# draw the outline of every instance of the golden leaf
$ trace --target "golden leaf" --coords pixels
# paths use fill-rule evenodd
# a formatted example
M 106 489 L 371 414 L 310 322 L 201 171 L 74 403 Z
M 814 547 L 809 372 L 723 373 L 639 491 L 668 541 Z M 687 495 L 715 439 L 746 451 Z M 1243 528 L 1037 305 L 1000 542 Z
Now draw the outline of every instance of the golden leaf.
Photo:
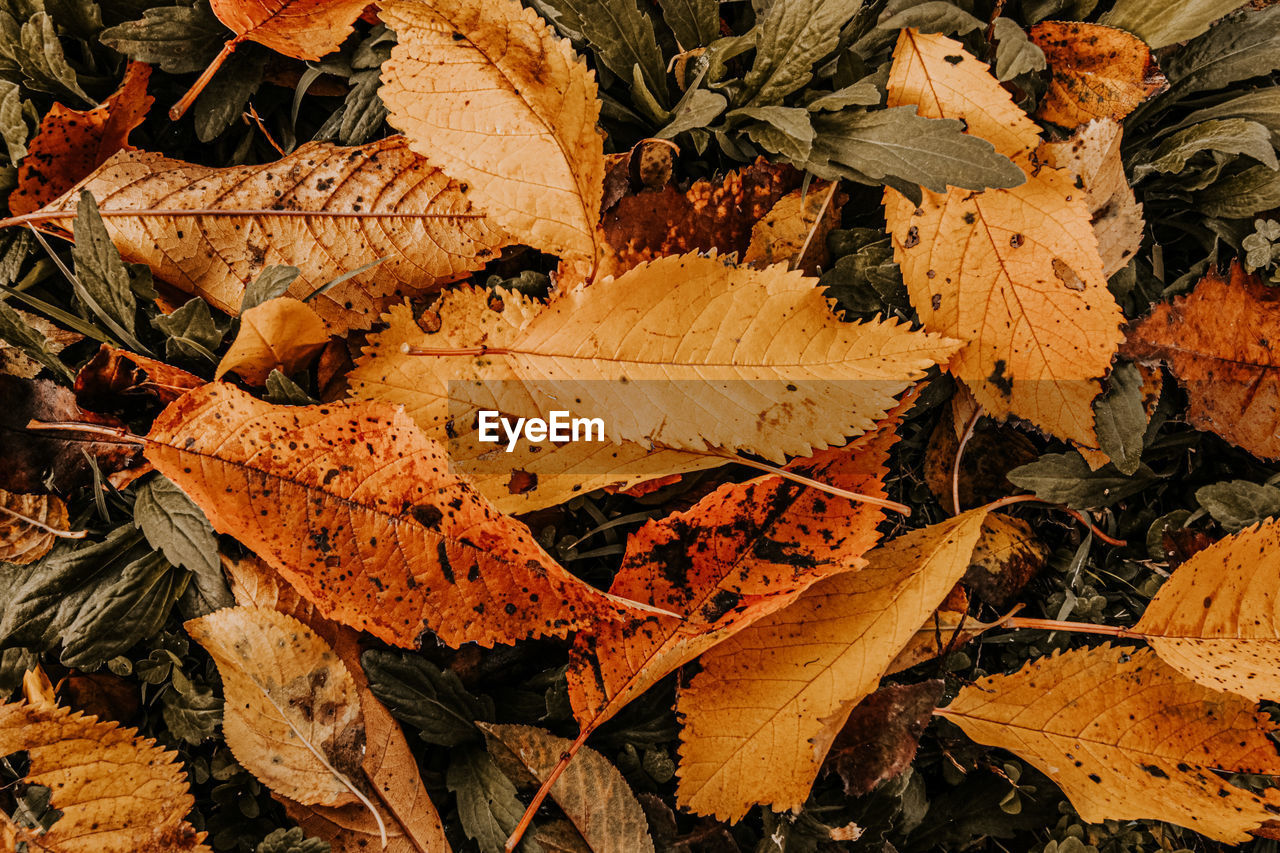
M 65 503 L 57 496 L 13 493 L 0 489 L 0 561 L 24 565 L 39 559 L 49 552 L 59 537 L 55 531 L 64 532 L 70 520 Z
M 437 168 L 409 150 L 403 137 L 390 137 L 358 148 L 344 148 L 325 143 L 308 143 L 277 162 L 259 165 L 212 168 L 144 152 L 120 152 L 60 199 L 21 219 L 68 237 L 80 190 L 93 192 L 112 241 L 126 262 L 146 263 L 159 278 L 233 315 L 239 313 L 245 288 L 268 265 L 293 265 L 301 270 L 288 292 L 302 299 L 340 276 L 355 273 L 310 302 L 333 331 L 367 327 L 390 302 L 392 293 L 416 293 L 462 277 L 487 263 L 509 239 L 469 202 L 469 194 Z M 378 259 L 386 259 L 371 270 L 356 271 Z
M 0 822 L 15 840 L 26 841 L 30 850 L 56 853 L 211 853 L 200 834 L 184 820 L 195 804 L 175 752 L 160 749 L 152 739 L 137 738 L 135 729 L 127 729 L 47 703 L 16 702 L 0 705 L 0 756 L 26 750 L 30 763 L 24 782 L 51 788 L 50 807 L 63 813 L 46 832 L 15 826 L 7 815 L 0 811 Z
M 1084 822 L 1099 823 L 1105 820 L 1160 820 L 1181 825 L 1211 838 L 1232 843 L 1247 841 L 1249 831 L 1273 818 L 1280 801 L 1274 788 L 1260 797 L 1224 782 L 1214 771 L 1272 774 L 1280 773 L 1280 759 L 1270 736 L 1278 728 L 1253 704 L 1240 697 L 1205 688 L 1165 664 L 1150 651 L 1103 647 L 1079 649 L 1032 661 L 1015 674 L 991 676 L 963 689 L 950 705 L 936 711 L 961 727 L 969 737 L 980 743 L 1008 749 L 1049 776 L 1061 787 Z
M 263 386 L 273 369 L 278 369 L 287 376 L 307 365 L 330 341 L 323 322 L 306 303 L 290 297 L 278 297 L 254 306 L 243 313 L 237 337 L 220 361 L 214 379 L 220 379 L 226 372 L 234 372 L 251 385 Z
M 759 268 L 783 262 L 791 269 L 799 269 L 810 275 L 818 275 L 826 265 L 827 251 L 827 236 L 833 228 L 839 225 L 843 196 L 837 197 L 839 184 L 816 181 L 805 190 L 796 190 L 779 200 L 752 229 L 750 243 L 742 259 L 744 264 Z
M 588 277 L 596 262 L 596 243 L 605 167 L 602 134 L 595 128 L 599 113 L 595 75 L 537 13 L 513 0 L 391 0 L 381 5 L 381 18 L 396 34 L 398 43 L 383 68 L 380 96 L 390 112 L 389 123 L 408 135 L 411 147 L 472 188 L 478 204 L 509 233 L 531 247 L 562 257 L 574 278 Z
M 1144 100 L 1168 88 L 1168 83 L 1151 54 L 1150 48 L 1141 39 L 1122 29 L 1077 21 L 1044 21 L 1031 28 L 1028 38 L 1043 50 L 1051 73 L 1049 88 L 1040 102 L 1035 116 L 1043 121 L 1071 129 L 1097 118 L 1120 119 L 1127 115 Z
M 1034 167 L 1030 156 L 1039 143 L 1037 126 L 1020 111 L 986 68 L 952 39 L 905 30 L 900 37 L 888 85 L 890 107 L 914 103 L 923 117 L 962 119 L 971 133 L 988 140 L 1029 174 L 1027 182 L 1013 189 L 992 189 L 979 193 L 954 189 L 943 195 L 925 190 L 919 207 L 891 189 L 886 191 L 886 219 L 911 300 L 926 328 L 968 342 L 950 364 L 988 413 L 1000 418 L 1013 414 L 1027 419 L 1049 433 L 1093 448 L 1097 444 L 1091 406 L 1120 340 L 1121 313 L 1108 289 L 1085 199 L 1069 173 L 1047 166 Z
M 284 577 L 330 619 L 361 629 L 398 646 L 415 647 L 428 627 L 448 644 L 509 642 L 531 636 L 560 636 L 599 621 L 637 615 L 633 606 L 599 592 L 566 572 L 537 545 L 527 527 L 498 513 L 464 481 L 452 473 L 441 446 L 423 436 L 401 410 L 370 403 L 274 407 L 228 385 L 213 383 L 184 396 L 157 417 L 144 449 L 149 460 L 198 504 L 217 530 L 236 536 Z
M 976 637 L 987 631 L 1000 626 L 1001 621 L 983 622 L 970 616 L 964 612 L 946 609 L 945 605 L 923 622 L 885 671 L 885 676 L 896 674 L 926 661 L 935 659 L 962 647 Z
M 309 804 L 337 806 L 364 801 L 351 778 L 359 772 L 365 733 L 355 683 L 349 671 L 327 644 L 295 618 L 264 607 L 229 607 L 185 623 L 186 631 L 212 655 L 222 677 L 225 699 L 223 734 L 236 759 L 266 786 L 290 798 Z
M 210 0 L 211 9 L 223 23 L 237 34 L 234 43 L 250 39 L 276 52 L 299 59 L 318 60 L 337 49 L 351 33 L 355 21 L 369 4 L 367 0 Z
M 701 670 L 680 694 L 676 711 L 684 717 L 677 798 L 682 805 L 698 813 L 736 822 L 753 804 L 764 803 L 779 811 L 798 807 L 804 802 L 830 745 L 855 705 L 875 690 L 884 672 L 965 572 L 988 510 L 979 507 L 941 523 L 907 533 L 867 554 L 866 568 L 833 576 L 808 588 L 794 603 L 721 643 L 700 658 Z

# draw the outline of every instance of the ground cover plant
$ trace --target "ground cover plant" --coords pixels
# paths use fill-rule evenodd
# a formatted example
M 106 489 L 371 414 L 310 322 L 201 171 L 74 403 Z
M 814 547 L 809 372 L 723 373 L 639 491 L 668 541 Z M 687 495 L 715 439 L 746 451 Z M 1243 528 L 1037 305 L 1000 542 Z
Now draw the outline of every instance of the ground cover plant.
M 1280 559 L 1280 289 L 1280 7 L 1207 0 L 528 0 L 196 0 L 0 0 L 0 473 L 0 848 L 30 851 L 397 851 L 1118 851 L 1273 849 L 1279 839 Z M 566 407 L 588 435 L 598 420 L 600 441 L 554 435 Z

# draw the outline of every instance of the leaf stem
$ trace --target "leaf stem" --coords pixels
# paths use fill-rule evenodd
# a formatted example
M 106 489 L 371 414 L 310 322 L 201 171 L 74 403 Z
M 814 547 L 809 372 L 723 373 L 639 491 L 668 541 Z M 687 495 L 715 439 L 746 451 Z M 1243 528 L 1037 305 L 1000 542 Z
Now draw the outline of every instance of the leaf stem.
M 963 455 L 968 442 L 972 437 L 978 421 L 983 413 L 983 407 L 978 403 L 968 420 L 957 447 L 952 469 L 952 485 L 953 515 L 958 515 L 961 510 L 959 494 L 959 477 Z
M 1001 627 L 1016 629 L 1032 629 L 1092 634 L 1127 639 L 1145 639 L 1147 635 L 1143 633 L 1117 626 L 1028 617 L 1019 617 L 1011 615 L 998 622 Z
M 579 735 L 562 754 L 534 796 L 506 842 L 505 853 L 513 853 L 532 822 L 535 815 L 550 792 L 551 788 L 564 772 L 573 758 L 578 752 L 595 729 L 595 722 L 585 725 Z
M 245 35 L 240 35 L 227 41 L 222 49 L 196 80 L 191 87 L 169 111 L 169 118 L 174 121 L 180 120 L 196 99 L 211 80 L 214 75 L 244 39 Z
M 1089 528 L 1091 532 L 1101 540 L 1115 547 L 1127 547 L 1127 541 L 1114 538 L 1102 531 L 1081 512 L 1069 507 L 1049 502 L 1032 495 L 1017 495 L 1003 498 L 986 505 L 990 512 L 1000 508 L 1018 503 L 1035 502 L 1042 503 L 1071 515 L 1084 525 Z
M 817 489 L 826 493 L 853 501 L 881 507 L 899 513 L 905 517 L 910 517 L 912 511 L 908 506 L 891 500 L 849 491 L 800 475 L 777 466 L 743 457 L 736 454 L 724 452 L 717 455 L 734 462 L 758 469 L 809 487 Z
M 136 435 L 123 428 L 80 422 L 44 422 L 36 420 L 30 420 L 25 428 L 32 431 L 62 431 L 79 432 L 104 437 L 116 443 L 132 444 L 142 446 L 149 444 L 151 440 L 143 436 Z
M 480 219 L 482 215 L 465 213 L 436 215 L 394 212 L 373 212 L 306 210 L 278 210 L 266 208 L 251 209 L 245 208 L 139 208 L 135 209 L 103 209 L 99 210 L 101 217 L 217 217 L 310 217 L 319 219 L 338 218 L 371 219 Z M 28 224 L 41 224 L 57 220 L 72 219 L 77 215 L 74 210 L 60 211 L 39 210 L 29 213 L 0 219 L 0 228 Z

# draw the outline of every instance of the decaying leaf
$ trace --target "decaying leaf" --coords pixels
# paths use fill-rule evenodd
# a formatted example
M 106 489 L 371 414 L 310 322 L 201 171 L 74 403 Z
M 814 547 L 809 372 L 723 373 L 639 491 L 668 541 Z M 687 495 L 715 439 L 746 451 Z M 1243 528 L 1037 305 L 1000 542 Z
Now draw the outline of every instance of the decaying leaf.
M 683 618 L 654 616 L 623 624 L 601 626 L 589 636 L 580 634 L 571 653 L 567 687 L 576 717 L 582 727 L 596 727 L 672 671 L 738 631 L 791 603 L 802 591 L 824 577 L 864 567 L 863 554 L 874 545 L 884 512 L 871 504 L 850 502 L 772 475 L 748 482 L 722 486 L 689 509 L 647 524 L 629 537 L 622 566 L 609 591 L 681 614 Z M 883 482 L 888 454 L 896 439 L 897 417 L 892 417 L 845 448 L 828 449 L 813 457 L 792 462 L 788 469 L 829 485 L 874 497 L 884 497 Z
M 1211 838 L 1231 843 L 1247 841 L 1250 831 L 1274 817 L 1280 801 L 1274 788 L 1259 796 L 1225 782 L 1215 771 L 1272 774 L 1280 772 L 1280 758 L 1269 735 L 1278 728 L 1255 705 L 1240 697 L 1203 687 L 1164 663 L 1151 651 L 1104 646 L 1079 649 L 1032 661 L 1015 674 L 991 676 L 963 689 L 951 704 L 937 711 L 979 743 L 1006 748 L 1047 774 L 1061 787 L 1084 822 L 1099 823 L 1105 820 L 1160 820 L 1184 826 Z
M 1044 143 L 1040 148 L 1039 156 L 1049 165 L 1076 175 L 1083 184 L 1105 276 L 1109 278 L 1126 265 L 1141 245 L 1144 227 L 1142 205 L 1137 203 L 1126 177 L 1121 159 L 1121 125 L 1112 119 L 1102 118 L 1093 120 L 1077 128 L 1070 138 L 1061 142 Z
M 1169 84 L 1151 54 L 1151 50 L 1141 39 L 1122 29 L 1077 21 L 1046 21 L 1035 25 L 1030 32 L 1030 39 L 1043 50 L 1051 72 L 1049 88 L 1037 109 L 1036 118 L 1071 130 L 1098 118 L 1120 120 L 1143 101 L 1167 89 Z
M 190 390 L 205 384 L 204 380 L 186 371 L 158 360 L 139 355 L 104 344 L 75 377 L 75 393 L 77 402 L 88 409 L 101 412 L 136 411 L 139 401 L 166 406 Z
M 69 371 L 57 356 L 66 347 L 83 339 L 82 335 L 62 329 L 39 315 L 13 308 L 6 303 L 0 303 L 0 332 L 6 340 L 0 340 L 0 372 L 25 379 L 34 379 L 43 368 L 48 368 L 56 375 L 68 375 Z
M 826 766 L 841 776 L 846 796 L 859 797 L 871 792 L 879 783 L 897 776 L 906 770 L 914 759 L 920 738 L 932 718 L 932 714 L 943 694 L 944 681 L 934 680 L 908 685 L 890 685 L 879 689 L 856 706 L 835 740 L 827 757 Z
M 310 363 L 330 340 L 323 321 L 306 303 L 289 297 L 277 297 L 250 308 L 241 315 L 239 333 L 219 364 L 214 378 L 219 379 L 228 372 L 234 372 L 249 384 L 263 386 L 273 369 L 289 375 Z
M 964 576 L 965 584 L 983 601 L 997 608 L 1005 607 L 1044 566 L 1049 556 L 1049 548 L 1035 536 L 1029 523 L 1002 513 L 992 513 L 984 520 L 982 535 L 974 550 L 971 564 Z
M 654 846 L 642 808 L 621 773 L 600 754 L 589 748 L 583 748 L 552 787 L 551 794 L 594 853 L 652 853 Z M 492 746 L 507 750 L 524 770 L 540 782 L 546 778 L 572 741 L 531 726 L 479 723 Z
M 1149 363 L 1164 362 L 1186 390 L 1191 403 L 1187 418 L 1196 427 L 1210 431 L 1264 459 L 1280 458 L 1280 366 L 1275 359 L 1273 342 L 1280 339 L 1280 315 L 1274 306 L 1280 303 L 1280 291 L 1264 283 L 1257 274 L 1247 274 L 1239 263 L 1233 263 L 1228 277 L 1211 269 L 1189 294 L 1156 305 L 1147 317 L 1130 327 L 1123 354 Z
M 508 240 L 470 201 L 468 190 L 409 149 L 403 137 L 395 136 L 352 149 L 324 143 L 308 143 L 277 162 L 220 169 L 174 160 L 149 152 L 119 152 L 71 192 L 27 217 L 56 233 L 67 234 L 81 189 L 93 193 L 114 244 L 127 262 L 146 263 L 157 277 L 233 315 L 239 313 L 245 288 L 269 265 L 293 265 L 301 271 L 287 292 L 301 299 L 342 275 L 356 274 L 314 298 L 310 303 L 333 330 L 368 326 L 396 292 L 414 294 L 463 276 L 491 260 Z M 371 269 L 356 271 L 380 259 L 386 259 Z
M 597 263 L 596 226 L 599 219 L 605 166 L 602 135 L 596 128 L 599 108 L 595 75 L 537 13 L 513 0 L 390 0 L 381 4 L 381 18 L 397 35 L 397 45 L 383 68 L 380 96 L 390 112 L 389 123 L 408 135 L 411 147 L 466 184 L 480 206 L 512 236 L 531 247 L 562 257 L 573 278 L 589 276 Z
M 818 275 L 827 264 L 827 235 L 839 224 L 842 201 L 836 183 L 816 182 L 803 191 L 796 190 L 781 199 L 752 229 L 751 240 L 742 259 L 744 264 L 760 268 L 779 263 L 787 264 L 789 269 L 799 269 L 810 275 Z
M 132 148 L 127 141 L 131 131 L 142 123 L 154 99 L 146 93 L 151 67 L 145 63 L 130 62 L 121 87 L 101 105 L 90 110 L 74 110 L 57 103 L 42 118 L 39 130 L 18 170 L 18 185 L 7 198 L 11 214 L 18 215 L 32 212 L 55 200 L 89 175 L 119 150 Z
M 779 810 L 797 808 L 804 802 L 829 747 L 856 705 L 875 690 L 886 669 L 965 572 L 988 511 L 981 507 L 899 537 L 869 553 L 866 568 L 833 576 L 810 587 L 794 603 L 744 630 L 702 655 L 700 671 L 679 695 L 677 709 L 684 719 L 677 798 L 687 809 L 733 821 L 760 802 Z
M 900 37 L 888 85 L 890 105 L 916 104 L 922 116 L 963 119 L 970 133 L 986 139 L 1028 173 L 1028 181 L 1018 187 L 976 193 L 954 189 L 943 195 L 925 190 L 919 207 L 892 189 L 886 192 L 886 220 L 911 301 L 926 328 L 968 342 L 950 365 L 990 415 L 1000 418 L 1017 414 L 1053 435 L 1096 447 L 1091 404 L 1121 339 L 1121 313 L 1108 289 L 1085 201 L 1071 174 L 1048 166 L 1034 167 L 1031 157 L 1039 142 L 1037 126 L 1017 108 L 989 71 L 952 39 L 905 30 Z
M 200 833 L 185 821 L 194 803 L 175 752 L 164 751 L 153 740 L 136 737 L 136 730 L 118 727 L 49 703 L 16 702 L 0 705 L 0 757 L 24 750 L 30 762 L 24 782 L 51 788 L 50 805 L 63 813 L 45 833 L 15 825 L 7 815 L 0 811 L 0 840 L 7 829 L 10 840 L 27 842 L 30 849 L 52 853 L 212 853 Z
M 401 410 L 370 403 L 274 407 L 232 387 L 215 383 L 187 394 L 156 418 L 145 452 L 153 464 L 198 503 L 217 530 L 236 536 L 303 593 L 328 618 L 364 630 L 390 643 L 412 648 L 428 627 L 449 644 L 509 642 L 529 636 L 559 636 L 594 623 L 634 615 L 630 606 L 598 592 L 566 572 L 536 544 L 526 526 L 499 514 L 464 481 L 452 473 L 441 446 L 423 436 Z
M 0 489 L 0 561 L 20 565 L 28 564 L 42 557 L 50 551 L 58 538 L 49 528 L 65 532 L 69 521 L 66 505 L 59 497 L 48 495 L 16 494 Z

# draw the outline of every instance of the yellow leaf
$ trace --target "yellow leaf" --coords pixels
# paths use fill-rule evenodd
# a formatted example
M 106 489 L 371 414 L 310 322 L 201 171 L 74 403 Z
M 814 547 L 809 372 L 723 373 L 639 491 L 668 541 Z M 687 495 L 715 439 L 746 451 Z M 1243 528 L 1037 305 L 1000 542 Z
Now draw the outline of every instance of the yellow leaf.
M 951 704 L 937 712 L 961 727 L 972 740 L 1010 750 L 1049 776 L 1061 787 L 1084 822 L 1099 823 L 1105 820 L 1160 820 L 1180 825 L 1229 844 L 1247 841 L 1249 831 L 1274 818 L 1280 799 L 1273 788 L 1260 797 L 1224 782 L 1214 771 L 1280 774 L 1280 758 L 1269 735 L 1278 728 L 1253 704 L 1240 697 L 1208 689 L 1186 678 L 1148 651 L 1105 646 L 1079 649 L 1032 661 L 1015 674 L 989 677 L 963 689 Z
M 302 299 L 340 276 L 356 273 L 309 302 L 333 332 L 368 327 L 396 293 L 415 295 L 466 275 L 491 260 L 510 239 L 470 202 L 470 194 L 433 164 L 410 151 L 403 137 L 396 136 L 354 148 L 311 142 L 278 161 L 259 165 L 214 168 L 138 151 L 120 152 L 60 199 L 20 219 L 67 237 L 81 189 L 93 192 L 111 239 L 126 262 L 146 263 L 157 277 L 233 315 L 239 313 L 246 285 L 269 265 L 294 265 L 301 271 L 288 293 Z M 373 268 L 357 272 L 362 266 L 386 258 Z
M 815 276 L 825 264 L 827 234 L 838 225 L 841 203 L 837 198 L 838 184 L 816 181 L 805 189 L 795 190 L 778 201 L 762 219 L 753 226 L 750 243 L 743 257 L 743 264 L 759 268 L 784 262 L 791 269 L 800 269 Z
M 367 801 L 352 780 L 360 774 L 365 732 L 354 678 L 330 646 L 298 620 L 272 609 L 234 606 L 185 623 L 188 633 L 212 655 L 223 681 L 225 700 L 223 735 L 235 758 L 266 786 L 287 797 L 308 804 L 335 806 Z
M 25 750 L 30 763 L 23 782 L 51 788 L 49 808 L 61 810 L 61 816 L 45 833 L 17 826 L 0 811 L 0 840 L 7 828 L 11 840 L 27 841 L 30 850 L 51 853 L 211 853 L 203 839 L 185 820 L 194 803 L 176 753 L 160 749 L 153 740 L 136 737 L 136 731 L 49 704 L 33 705 L 23 701 L 0 705 L 0 756 Z
M 1272 519 L 1223 539 L 1193 555 L 1174 572 L 1151 601 L 1134 631 L 1143 635 L 1155 651 L 1167 663 L 1209 688 L 1234 692 L 1255 701 L 1280 699 L 1280 584 L 1280 520 Z
M 682 805 L 698 813 L 736 822 L 753 804 L 765 803 L 777 810 L 797 809 L 805 800 L 830 745 L 855 705 L 875 690 L 884 673 L 965 572 L 988 510 L 978 507 L 947 521 L 908 533 L 865 555 L 869 564 L 859 571 L 842 573 L 813 585 L 788 607 L 765 618 L 701 656 L 701 670 L 679 695 L 677 711 L 684 718 L 677 798 Z
M 65 532 L 69 521 L 66 505 L 60 498 L 51 495 L 17 494 L 0 489 L 0 561 L 21 565 L 28 564 L 42 557 L 50 551 L 58 538 L 57 532 Z
M 390 111 L 389 123 L 409 136 L 411 147 L 471 187 L 478 203 L 507 231 L 531 247 L 560 256 L 578 277 L 588 277 L 596 262 L 596 227 L 599 220 L 605 166 L 602 135 L 595 126 L 600 112 L 595 77 L 565 40 L 558 38 L 538 14 L 513 0 L 391 0 L 381 6 L 381 18 L 397 34 L 397 45 L 383 67 L 380 97 Z
M 1017 108 L 987 69 L 952 39 L 905 30 L 900 37 L 888 85 L 890 106 L 915 104 L 923 117 L 962 119 L 972 134 L 986 138 L 1028 173 L 1028 181 L 1017 188 L 974 192 L 952 189 L 944 195 L 925 190 L 919 207 L 894 191 L 886 190 L 886 220 L 910 298 L 926 328 L 968 342 L 950 365 L 988 412 L 1001 419 L 1011 414 L 1026 418 L 1050 434 L 1096 447 L 1091 404 L 1120 341 L 1121 313 L 1108 289 L 1084 196 L 1069 173 L 1047 166 L 1034 167 L 1030 156 L 1039 143 L 1037 126 Z
M 234 372 L 251 385 L 263 386 L 274 368 L 288 375 L 305 366 L 322 350 L 329 340 L 323 320 L 305 303 L 291 297 L 279 297 L 262 303 L 244 312 L 237 337 L 218 365 L 214 379 L 220 379 L 226 372 Z

